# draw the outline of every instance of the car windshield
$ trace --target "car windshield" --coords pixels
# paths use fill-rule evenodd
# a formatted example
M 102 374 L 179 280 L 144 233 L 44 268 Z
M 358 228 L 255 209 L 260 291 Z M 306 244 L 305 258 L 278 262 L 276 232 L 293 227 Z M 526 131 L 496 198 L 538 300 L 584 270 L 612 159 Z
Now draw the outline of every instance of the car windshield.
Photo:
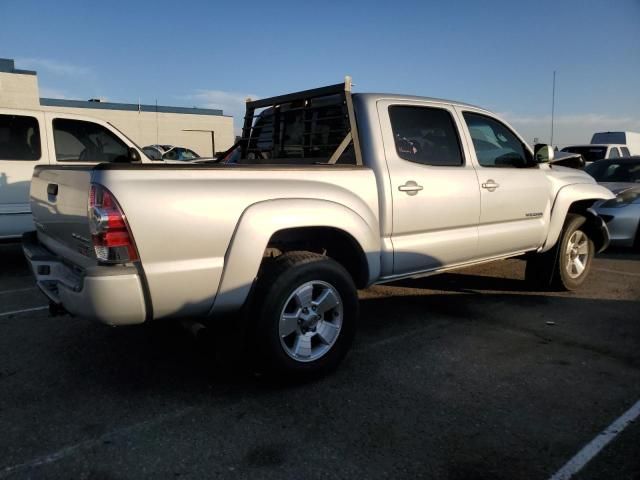
M 595 178 L 595 180 L 599 182 L 625 182 L 640 183 L 640 160 L 633 162 L 615 162 L 609 161 L 593 163 L 586 167 L 585 171 Z
M 156 160 L 161 160 L 162 157 L 160 153 L 156 148 L 150 147 L 146 147 L 142 149 L 144 153 L 149 159 Z
M 198 154 L 192 150 L 185 148 L 179 147 L 175 147 L 170 150 L 163 155 L 163 159 L 187 161 L 199 158 Z
M 573 146 L 571 147 L 567 147 L 562 149 L 563 152 L 568 152 L 581 154 L 584 159 L 588 162 L 592 162 L 603 159 L 605 159 L 607 147 L 579 146 Z

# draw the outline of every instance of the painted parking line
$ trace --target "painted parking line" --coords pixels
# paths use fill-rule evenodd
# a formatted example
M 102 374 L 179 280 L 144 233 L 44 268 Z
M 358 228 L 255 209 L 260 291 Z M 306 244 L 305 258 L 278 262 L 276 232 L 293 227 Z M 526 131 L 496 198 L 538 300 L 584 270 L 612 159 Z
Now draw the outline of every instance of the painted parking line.
M 36 307 L 18 310 L 0 313 L 0 317 L 2 317 L 26 313 L 38 311 L 45 310 L 49 308 L 48 306 L 38 306 L 40 307 Z
M 628 272 L 610 269 L 604 268 L 594 267 L 593 270 L 603 272 L 621 275 L 640 277 L 640 273 L 632 272 Z
M 156 426 L 170 420 L 174 420 L 184 416 L 194 411 L 195 406 L 189 406 L 177 411 L 158 415 L 148 420 L 135 424 L 119 428 L 106 433 L 98 437 L 90 439 L 74 444 L 66 446 L 59 450 L 30 460 L 24 463 L 17 464 L 4 467 L 0 467 L 0 480 L 20 472 L 28 471 L 38 467 L 54 463 L 59 461 L 76 453 L 104 445 L 108 440 L 112 440 L 119 437 L 124 437 L 141 432 L 148 428 Z
M 640 400 L 604 430 L 581 450 L 550 478 L 550 480 L 566 480 L 570 478 L 578 472 L 608 444 L 631 423 L 633 423 L 640 415 Z
M 24 288 L 8 290 L 0 291 L 0 295 L 17 293 L 35 290 L 37 290 L 37 287 L 32 287 Z

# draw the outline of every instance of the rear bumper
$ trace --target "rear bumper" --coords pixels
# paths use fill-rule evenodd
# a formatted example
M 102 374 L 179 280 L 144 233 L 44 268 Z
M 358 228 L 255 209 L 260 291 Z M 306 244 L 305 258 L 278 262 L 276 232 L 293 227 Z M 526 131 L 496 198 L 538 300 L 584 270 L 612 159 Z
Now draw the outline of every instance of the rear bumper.
M 23 235 L 23 250 L 34 274 L 39 288 L 53 303 L 61 306 L 73 315 L 94 320 L 111 325 L 128 325 L 144 323 L 146 317 L 146 308 L 141 280 L 135 267 L 117 266 L 97 266 L 85 270 L 70 265 L 44 247 L 38 240 L 36 232 L 28 232 Z

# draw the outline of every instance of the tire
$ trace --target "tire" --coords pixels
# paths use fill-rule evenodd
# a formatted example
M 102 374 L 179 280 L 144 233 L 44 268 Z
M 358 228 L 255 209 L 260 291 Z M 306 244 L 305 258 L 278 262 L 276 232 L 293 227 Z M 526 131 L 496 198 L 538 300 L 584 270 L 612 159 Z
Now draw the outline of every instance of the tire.
M 260 272 L 250 312 L 252 350 L 257 354 L 256 367 L 265 373 L 300 379 L 312 378 L 335 369 L 346 355 L 354 339 L 359 308 L 357 293 L 353 280 L 347 271 L 333 259 L 310 252 L 289 252 L 265 263 Z
M 554 248 L 544 253 L 532 255 L 527 261 L 524 279 L 538 289 L 549 290 L 575 290 L 583 284 L 588 275 L 595 252 L 593 241 L 582 227 L 586 221 L 585 216 L 574 214 L 568 214 L 559 240 Z

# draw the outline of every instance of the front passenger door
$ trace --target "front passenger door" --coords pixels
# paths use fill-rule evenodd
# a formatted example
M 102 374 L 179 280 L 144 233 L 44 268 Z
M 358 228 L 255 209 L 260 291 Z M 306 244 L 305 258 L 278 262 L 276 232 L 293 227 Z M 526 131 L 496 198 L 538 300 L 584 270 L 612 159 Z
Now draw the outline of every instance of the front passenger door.
M 550 186 L 545 170 L 537 164 L 525 143 L 505 124 L 483 112 L 461 111 L 466 124 L 470 142 L 473 149 L 480 187 L 481 207 L 479 227 L 478 258 L 487 258 L 534 249 L 542 245 L 544 241 L 550 216 L 551 203 Z

